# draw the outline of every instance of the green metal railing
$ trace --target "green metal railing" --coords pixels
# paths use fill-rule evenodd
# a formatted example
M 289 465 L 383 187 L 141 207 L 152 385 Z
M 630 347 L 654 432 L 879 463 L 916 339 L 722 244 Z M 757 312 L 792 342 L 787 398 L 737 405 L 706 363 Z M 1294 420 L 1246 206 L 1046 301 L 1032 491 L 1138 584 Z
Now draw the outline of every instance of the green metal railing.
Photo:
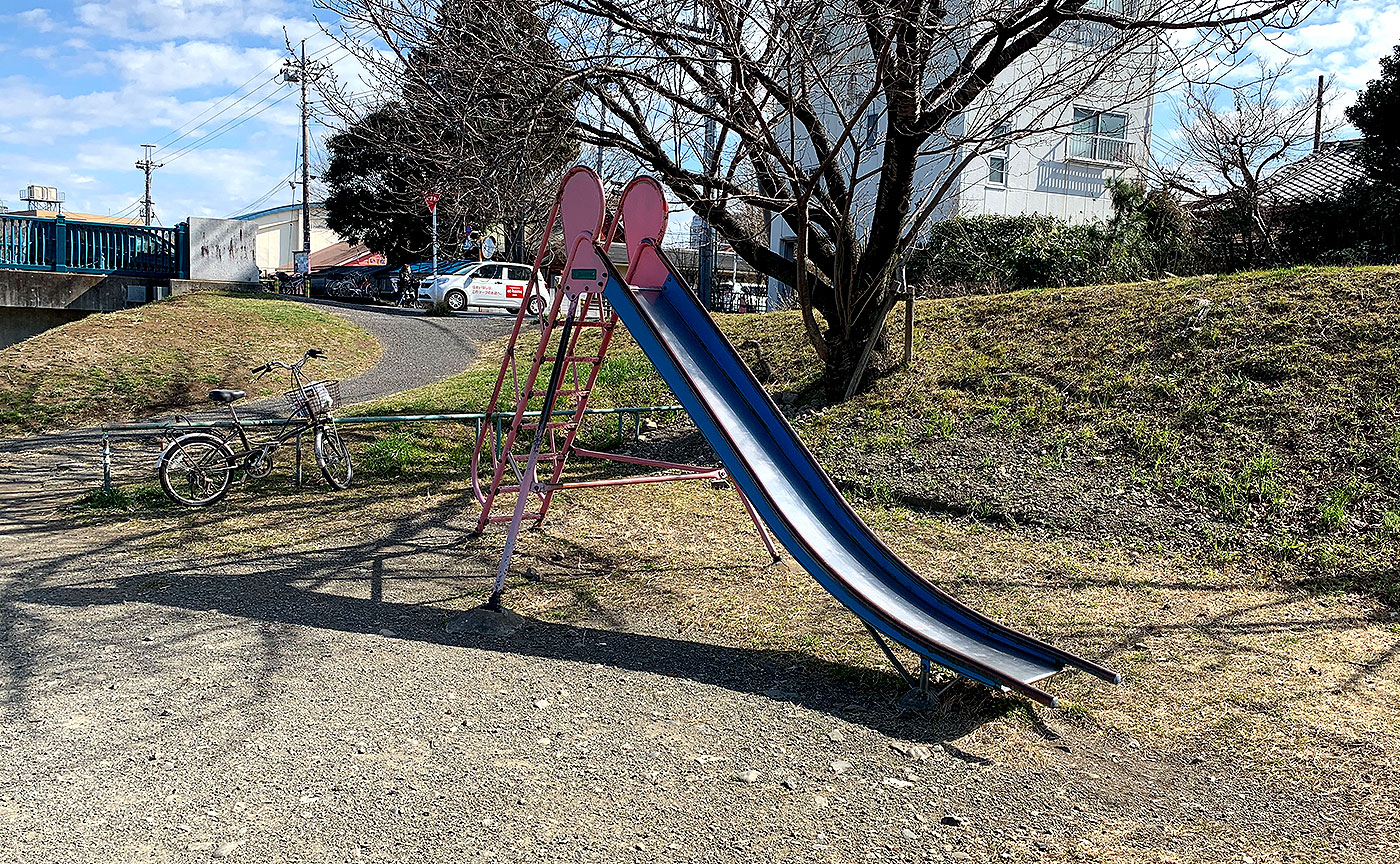
M 408 415 L 354 416 L 333 418 L 336 426 L 433 422 L 472 423 L 480 436 L 486 422 L 492 422 L 498 449 L 503 438 L 503 423 L 513 418 L 513 413 L 497 412 L 493 414 L 477 413 L 453 413 Z M 182 432 L 200 429 L 233 428 L 233 421 L 225 419 L 195 422 L 179 419 L 162 423 L 111 424 L 99 428 L 102 434 L 103 491 L 111 492 L 111 436 L 147 432 Z M 681 405 L 635 406 L 613 408 L 587 408 L 583 413 L 590 416 L 616 415 L 618 439 L 622 439 L 625 431 L 624 418 L 630 416 L 633 441 L 639 438 L 642 414 L 685 411 Z M 282 426 L 287 418 L 240 419 L 239 423 L 245 427 Z M 554 411 L 551 416 L 571 416 L 574 411 Z M 539 418 L 540 412 L 526 412 L 525 416 Z
M 99 274 L 116 274 L 184 278 L 188 272 L 188 243 L 187 226 L 182 224 L 174 228 L 137 226 L 68 220 L 61 215 L 54 218 L 10 215 L 0 215 L 0 268 Z

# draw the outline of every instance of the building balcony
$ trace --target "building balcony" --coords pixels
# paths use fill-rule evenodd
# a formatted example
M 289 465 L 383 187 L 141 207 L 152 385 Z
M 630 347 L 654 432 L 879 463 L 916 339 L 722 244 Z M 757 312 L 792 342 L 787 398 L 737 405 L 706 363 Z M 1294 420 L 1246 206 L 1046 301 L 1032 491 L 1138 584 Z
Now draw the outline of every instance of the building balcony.
M 1106 166 L 1124 166 L 1131 163 L 1134 152 L 1135 142 L 1119 137 L 1092 134 L 1070 134 L 1068 138 L 1066 161 L 1077 162 Z

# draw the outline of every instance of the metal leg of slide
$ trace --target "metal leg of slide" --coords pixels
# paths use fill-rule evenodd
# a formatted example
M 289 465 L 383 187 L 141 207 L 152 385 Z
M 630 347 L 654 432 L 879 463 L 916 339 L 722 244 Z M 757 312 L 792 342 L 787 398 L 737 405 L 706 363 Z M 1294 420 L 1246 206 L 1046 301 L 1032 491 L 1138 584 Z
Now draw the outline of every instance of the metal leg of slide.
M 869 624 L 865 623 L 866 628 L 870 633 L 877 644 L 900 676 L 912 690 L 919 689 L 919 684 L 898 659 L 882 635 Z
M 524 517 L 527 502 L 531 494 L 538 489 L 537 467 L 540 448 L 546 436 L 564 368 L 569 345 L 569 338 L 578 304 L 578 296 L 570 297 L 568 312 L 563 327 L 557 355 L 541 409 L 536 432 L 533 437 L 525 470 L 519 478 L 517 498 L 504 549 L 497 571 L 492 593 L 485 607 L 493 611 L 499 611 L 509 565 Z
M 936 695 L 930 693 L 929 687 L 931 674 L 931 664 L 928 658 L 920 657 L 920 665 L 917 679 L 905 667 L 896 656 L 883 636 L 867 622 L 865 625 L 877 644 L 911 691 L 899 700 L 903 707 L 915 710 L 922 710 L 932 707 L 937 701 Z
M 751 519 L 774 564 L 780 560 L 779 555 L 759 516 L 749 500 L 736 483 L 733 487 Z

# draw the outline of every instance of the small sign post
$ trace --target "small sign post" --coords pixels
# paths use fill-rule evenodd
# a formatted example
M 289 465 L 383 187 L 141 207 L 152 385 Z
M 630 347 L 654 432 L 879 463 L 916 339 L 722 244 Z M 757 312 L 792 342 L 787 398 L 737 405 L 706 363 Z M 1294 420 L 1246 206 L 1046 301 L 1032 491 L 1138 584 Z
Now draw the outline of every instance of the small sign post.
M 434 191 L 429 191 L 424 194 L 425 205 L 432 216 L 432 275 L 436 278 L 438 267 L 438 251 L 436 207 L 440 199 L 440 194 Z

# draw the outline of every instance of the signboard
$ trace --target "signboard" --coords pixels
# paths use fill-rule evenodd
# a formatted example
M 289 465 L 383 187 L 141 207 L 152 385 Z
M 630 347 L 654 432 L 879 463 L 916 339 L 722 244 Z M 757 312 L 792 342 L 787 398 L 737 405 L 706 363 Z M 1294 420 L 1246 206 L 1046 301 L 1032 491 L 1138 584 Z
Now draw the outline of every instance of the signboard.
M 426 206 L 430 213 L 434 213 L 441 196 L 436 192 L 429 191 L 424 194 L 424 201 Z
M 305 251 L 294 251 L 293 269 L 295 274 L 300 275 L 308 275 L 310 271 L 309 262 L 309 253 Z

